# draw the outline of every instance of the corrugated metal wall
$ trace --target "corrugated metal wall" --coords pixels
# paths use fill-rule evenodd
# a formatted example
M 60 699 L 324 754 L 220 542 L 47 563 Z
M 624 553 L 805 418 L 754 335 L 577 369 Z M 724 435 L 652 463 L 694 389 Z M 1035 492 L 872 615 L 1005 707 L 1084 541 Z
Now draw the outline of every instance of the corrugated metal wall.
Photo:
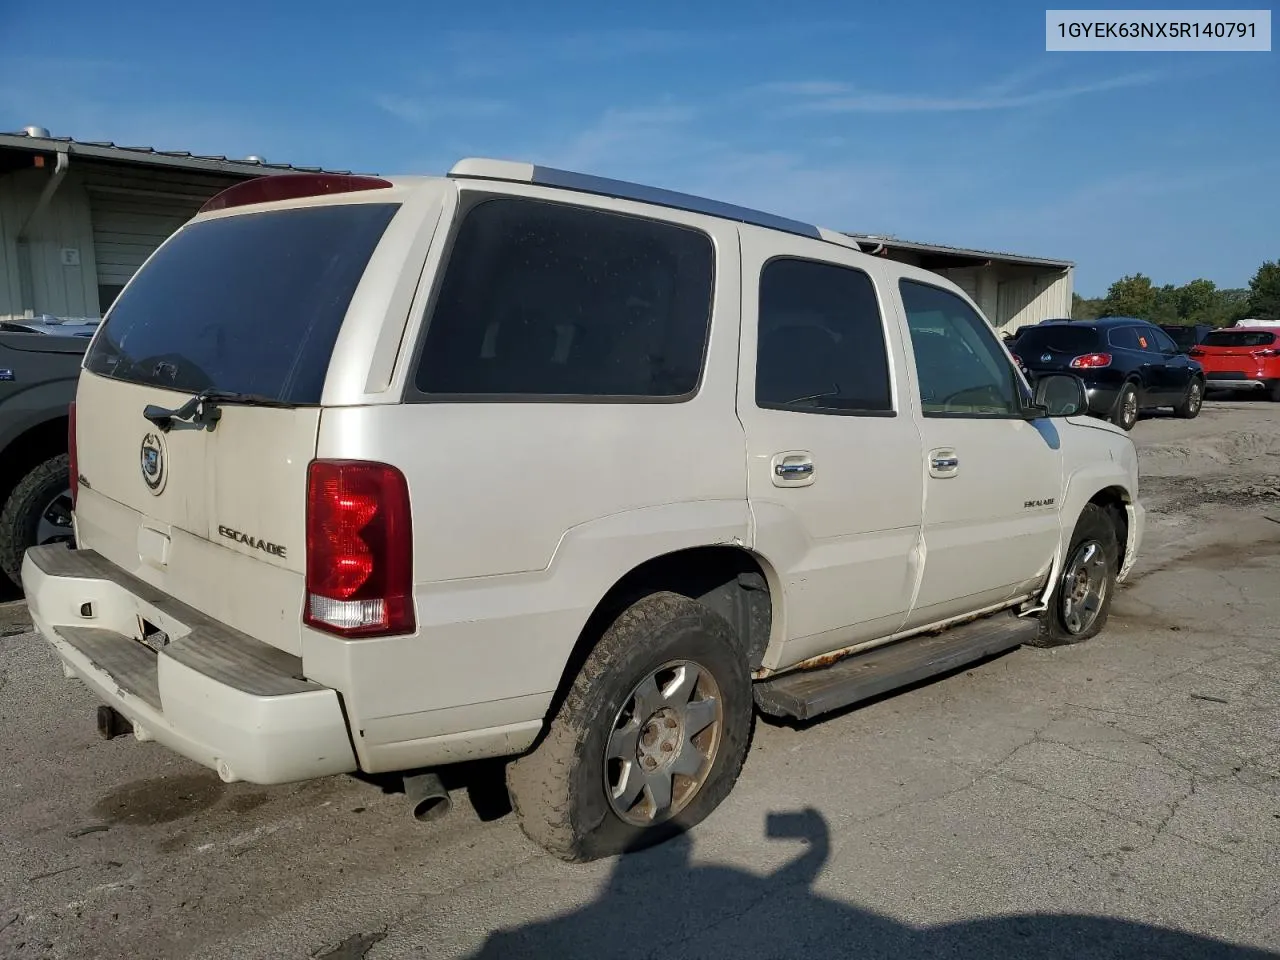
M 29 232 L 30 296 L 34 312 L 66 316 L 100 316 L 99 286 L 122 286 L 162 241 L 198 210 L 207 199 L 241 178 L 74 161 L 43 213 L 34 221 Z M 48 170 L 17 170 L 0 179 L 0 318 L 23 316 L 22 275 L 16 236 L 51 174 Z
M 196 212 L 207 199 L 222 189 L 239 181 L 233 178 L 215 178 L 179 172 L 94 167 L 85 172 L 85 181 L 90 201 L 97 261 L 97 283 L 103 285 L 123 285 L 161 243 Z
M 1035 275 L 1005 280 L 999 283 L 997 297 L 997 326 L 1004 329 L 1013 330 L 1020 326 L 1038 323 L 1043 320 L 1070 317 L 1072 277 L 1069 270 L 1066 274 Z
M 40 217 L 34 220 L 28 230 L 31 298 L 36 313 L 44 312 L 66 316 L 94 316 L 98 314 L 97 282 L 94 267 L 94 244 L 87 199 L 82 182 L 69 170 Z M 20 261 L 17 236 L 50 176 L 50 172 L 32 169 L 13 172 L 0 181 L 0 317 L 18 317 L 23 315 Z M 74 252 L 68 255 L 73 262 L 63 262 L 63 250 Z

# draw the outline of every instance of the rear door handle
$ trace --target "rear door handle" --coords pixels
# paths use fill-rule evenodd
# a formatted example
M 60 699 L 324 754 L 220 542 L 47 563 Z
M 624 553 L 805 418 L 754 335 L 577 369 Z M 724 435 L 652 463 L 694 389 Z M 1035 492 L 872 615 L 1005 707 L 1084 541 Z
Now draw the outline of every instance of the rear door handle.
M 805 463 L 780 463 L 775 466 L 775 472 L 777 476 L 782 477 L 803 476 L 812 474 L 813 470 L 813 465 L 810 461 Z
M 947 478 L 958 474 L 959 458 L 955 451 L 950 449 L 939 449 L 930 452 L 929 456 L 930 470 L 930 476 L 937 478 Z
M 815 467 L 811 454 L 807 451 L 789 451 L 774 455 L 771 462 L 772 483 L 776 486 L 784 487 L 791 486 L 805 486 L 813 483 Z

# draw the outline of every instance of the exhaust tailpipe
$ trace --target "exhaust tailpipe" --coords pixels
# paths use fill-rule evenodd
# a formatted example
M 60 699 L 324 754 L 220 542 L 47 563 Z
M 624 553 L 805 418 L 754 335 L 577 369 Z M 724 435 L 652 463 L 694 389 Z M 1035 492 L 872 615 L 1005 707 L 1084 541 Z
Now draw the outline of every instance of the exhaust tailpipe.
M 438 774 L 433 772 L 404 777 L 404 791 L 410 802 L 413 815 L 419 821 L 434 821 L 442 818 L 450 812 L 452 805 L 451 799 Z

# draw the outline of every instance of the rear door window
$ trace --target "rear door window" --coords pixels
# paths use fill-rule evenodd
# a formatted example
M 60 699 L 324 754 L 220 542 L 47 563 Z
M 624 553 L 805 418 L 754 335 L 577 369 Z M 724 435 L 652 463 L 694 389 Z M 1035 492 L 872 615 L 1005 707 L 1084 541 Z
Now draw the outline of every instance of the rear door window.
M 756 373 L 756 404 L 762 408 L 827 413 L 860 414 L 892 412 L 893 407 L 887 350 L 881 313 L 872 279 L 863 271 L 839 265 L 792 258 L 778 258 L 767 263 L 761 272 Z
M 1144 348 L 1139 341 L 1138 330 L 1133 327 L 1119 327 L 1108 330 L 1108 343 L 1114 348 L 1128 350 L 1139 351 Z
M 634 216 L 541 200 L 509 197 L 479 200 L 463 217 L 428 322 L 414 382 L 424 398 L 475 399 L 553 399 L 557 398 L 676 399 L 692 396 L 699 384 L 709 332 L 714 278 L 714 251 L 709 235 L 688 227 Z
M 187 224 L 157 251 L 114 304 L 86 358 L 87 370 L 112 378 L 191 393 L 211 389 L 261 395 L 290 403 L 318 404 L 333 348 L 353 293 L 398 204 L 341 204 L 242 214 Z

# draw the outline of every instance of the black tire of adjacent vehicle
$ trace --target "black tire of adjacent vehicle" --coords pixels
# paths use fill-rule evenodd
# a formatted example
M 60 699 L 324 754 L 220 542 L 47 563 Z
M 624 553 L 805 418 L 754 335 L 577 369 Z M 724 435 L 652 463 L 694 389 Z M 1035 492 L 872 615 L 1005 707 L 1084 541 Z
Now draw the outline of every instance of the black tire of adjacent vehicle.
M 1107 587 L 1099 613 L 1092 625 L 1081 634 L 1071 634 L 1063 621 L 1061 602 L 1063 584 L 1061 574 L 1055 587 L 1047 610 L 1041 616 L 1039 633 L 1036 638 L 1028 642 L 1030 646 L 1049 647 L 1081 643 L 1095 636 L 1105 627 L 1116 590 L 1120 553 L 1115 522 L 1105 509 L 1094 504 L 1087 504 L 1079 517 L 1066 554 L 1069 561 L 1079 546 L 1089 540 L 1095 540 L 1100 543 L 1107 561 Z
M 1137 387 L 1133 382 L 1128 382 L 1122 388 L 1117 398 L 1116 405 L 1110 418 L 1111 422 L 1127 431 L 1132 430 L 1137 420 L 1137 411 L 1136 407 L 1137 395 Z M 1132 420 L 1127 420 L 1125 413 L 1127 406 L 1127 399 L 1132 394 L 1135 399 L 1135 414 Z
M 726 798 L 737 780 L 748 749 L 754 717 L 750 676 L 746 659 L 729 623 L 694 600 L 669 592 L 657 592 L 634 602 L 606 629 L 581 669 L 539 746 L 507 767 L 507 789 L 523 830 L 533 842 L 565 861 L 582 862 L 640 849 L 665 841 L 702 821 Z M 711 673 L 719 687 L 723 703 L 723 729 L 717 755 L 699 792 L 674 818 L 655 826 L 641 827 L 626 823 L 613 812 L 604 787 L 604 752 L 616 717 L 634 686 L 649 673 L 672 659 L 690 659 Z
M 1204 389 L 1203 381 L 1198 377 L 1194 377 L 1188 386 L 1186 394 L 1181 402 L 1174 409 L 1175 414 L 1181 418 L 1190 419 L 1197 417 L 1203 405 Z M 1193 387 L 1199 388 L 1194 397 L 1192 395 Z
M 34 544 L 40 520 L 40 512 L 53 496 L 67 489 L 70 483 L 69 455 L 61 454 L 42 462 L 24 476 L 14 488 L 0 512 L 0 570 L 17 586 L 21 586 L 21 568 L 25 551 Z
M 1267 391 L 1268 399 L 1272 402 L 1280 402 L 1280 380 L 1273 380 L 1268 385 Z

